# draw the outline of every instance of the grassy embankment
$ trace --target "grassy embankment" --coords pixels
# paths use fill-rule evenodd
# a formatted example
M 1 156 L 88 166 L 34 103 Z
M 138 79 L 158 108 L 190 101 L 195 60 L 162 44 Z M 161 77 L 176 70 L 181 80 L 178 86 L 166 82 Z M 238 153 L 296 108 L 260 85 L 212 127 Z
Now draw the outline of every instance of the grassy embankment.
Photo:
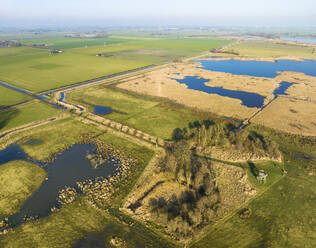
M 35 192 L 45 178 L 46 176 L 46 171 L 34 164 L 28 162 L 22 161 L 14 161 L 6 164 L 0 165 L 0 218 L 10 215 L 16 212 L 22 206 L 23 202 Z
M 28 89 L 37 92 L 60 87 L 91 79 L 97 78 L 109 75 L 164 62 L 171 61 L 176 58 L 187 56 L 191 56 L 203 51 L 207 51 L 215 47 L 221 46 L 230 42 L 225 40 L 199 39 L 184 39 L 174 40 L 146 39 L 126 42 L 126 39 L 122 39 L 120 44 L 112 44 L 105 46 L 94 46 L 86 48 L 75 48 L 65 49 L 64 53 L 49 55 L 48 49 L 30 48 L 1 48 L 0 51 L 0 79 L 15 84 L 16 86 Z M 69 47 L 75 47 L 75 44 L 70 44 L 61 40 L 60 46 Z M 107 54 L 105 57 L 95 57 L 99 53 Z M 120 39 L 116 38 L 118 43 Z M 19 70 L 15 70 L 18 66 Z
M 103 210 L 98 210 L 90 206 L 84 197 L 79 197 L 76 201 L 68 205 L 64 205 L 61 210 L 53 213 L 49 216 L 36 221 L 31 221 L 16 228 L 8 234 L 0 237 L 0 246 L 9 247 L 25 246 L 32 247 L 70 247 L 77 241 L 83 238 L 88 233 L 99 233 L 104 242 L 108 245 L 111 238 L 114 236 L 122 238 L 127 243 L 128 247 L 137 247 L 145 244 L 151 247 L 167 247 L 172 246 L 172 244 L 156 235 L 143 226 L 123 214 L 116 208 L 109 210 L 114 214 L 122 221 L 131 225 L 122 224 Z M 111 207 L 119 207 L 122 201 L 133 186 L 138 177 L 153 155 L 153 151 L 108 133 L 101 132 L 94 127 L 85 125 L 80 122 L 70 118 L 58 121 L 33 130 L 24 131 L 16 138 L 21 138 L 20 143 L 27 154 L 38 159 L 44 159 L 53 152 L 57 152 L 76 143 L 80 142 L 80 135 L 88 133 L 94 135 L 97 139 L 110 145 L 137 159 L 137 167 L 132 169 L 127 182 L 122 185 L 117 185 L 117 191 L 114 196 Z M 42 141 L 27 145 L 23 143 L 31 139 L 36 139 Z M 57 129 L 60 135 L 56 135 Z
M 282 43 L 277 43 L 266 41 L 245 41 L 238 44 L 232 46 L 224 50 L 233 51 L 238 53 L 241 55 L 253 56 L 262 57 L 283 57 L 281 56 L 289 57 L 287 56 L 294 57 L 312 59 L 316 59 L 316 55 L 313 51 L 313 48 L 300 45 L 293 45 Z
M 0 117 L 0 132 L 13 128 L 27 124 L 33 122 L 38 121 L 57 115 L 61 113 L 61 111 L 53 108 L 43 103 L 39 102 L 35 102 L 9 109 L 1 112 Z
M 258 196 L 246 206 L 252 213 L 250 217 L 246 218 L 240 218 L 238 212 L 223 221 L 214 227 L 201 239 L 193 244 L 192 247 L 314 247 L 316 243 L 315 228 L 315 198 L 316 168 L 315 158 L 316 154 L 315 144 L 315 140 L 310 139 L 278 132 L 261 127 L 250 126 L 250 129 L 256 130 L 271 137 L 278 142 L 284 157 L 284 167 L 287 172 L 284 176 L 276 179 L 276 183 L 272 184 L 267 187 L 262 189 Z M 312 157 L 306 160 L 303 155 Z M 262 166 L 266 171 L 267 165 L 263 164 Z M 275 169 L 270 165 L 271 169 Z
M 177 127 L 183 128 L 188 126 L 188 122 L 210 118 L 211 114 L 200 111 L 190 109 L 156 98 L 146 97 L 116 89 L 105 88 L 101 86 L 97 86 L 92 88 L 79 90 L 72 92 L 67 95 L 67 100 L 83 105 L 88 106 L 90 111 L 93 111 L 93 105 L 97 105 L 106 106 L 111 108 L 115 111 L 103 117 L 119 122 L 123 124 L 140 130 L 152 135 L 165 139 L 170 139 L 173 130 Z
M 28 101 L 26 100 L 31 100 L 31 97 L 7 88 L 2 86 L 0 86 L 0 110 L 1 108 L 2 107 L 9 106 L 23 102 Z

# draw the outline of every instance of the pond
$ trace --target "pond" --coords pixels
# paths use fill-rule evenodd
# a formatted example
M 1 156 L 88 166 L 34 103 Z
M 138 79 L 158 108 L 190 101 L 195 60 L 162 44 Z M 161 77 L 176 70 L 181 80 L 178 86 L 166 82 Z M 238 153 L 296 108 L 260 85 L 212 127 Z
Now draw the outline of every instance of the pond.
M 114 111 L 111 108 L 103 106 L 96 105 L 95 107 L 94 105 L 94 114 L 101 115 L 105 115 L 110 113 Z
M 314 37 L 281 37 L 282 40 L 291 41 L 298 42 L 307 43 L 316 44 L 316 37 L 312 38 Z
M 90 179 L 92 180 L 100 177 L 105 178 L 113 176 L 121 165 L 119 160 L 112 158 L 109 159 L 96 169 L 91 166 L 90 162 L 86 157 L 87 154 L 95 151 L 95 146 L 91 144 L 77 144 L 61 154 L 51 163 L 45 164 L 28 158 L 21 148 L 17 145 L 10 145 L 7 149 L 0 151 L 0 164 L 15 160 L 26 160 L 37 164 L 43 167 L 47 172 L 47 179 L 43 182 L 38 190 L 28 199 L 24 203 L 21 209 L 15 214 L 8 217 L 8 223 L 10 227 L 14 227 L 23 222 L 24 217 L 44 217 L 50 214 L 52 207 L 59 207 L 57 200 L 59 191 L 67 187 L 74 187 L 79 194 L 80 192 L 76 183 L 85 181 Z
M 300 72 L 310 76 L 316 76 L 316 60 L 306 60 L 302 61 L 286 60 L 278 60 L 274 62 L 260 61 L 248 60 L 250 61 L 245 61 L 230 59 L 228 60 L 196 60 L 195 62 L 201 63 L 201 68 L 206 70 L 223 72 L 238 75 L 245 75 L 249 76 L 262 77 L 273 78 L 280 74 L 277 72 L 289 71 Z
M 260 108 L 264 106 L 264 101 L 266 97 L 259 94 L 248 92 L 233 90 L 226 89 L 222 87 L 213 87 L 204 84 L 211 80 L 200 78 L 196 76 L 187 76 L 182 79 L 173 79 L 180 83 L 187 85 L 189 89 L 201 91 L 210 94 L 216 94 L 221 96 L 228 97 L 241 100 L 241 104 L 248 107 L 253 107 Z M 274 90 L 273 94 L 275 99 L 280 95 L 288 95 L 284 92 L 294 83 L 281 82 L 278 88 Z

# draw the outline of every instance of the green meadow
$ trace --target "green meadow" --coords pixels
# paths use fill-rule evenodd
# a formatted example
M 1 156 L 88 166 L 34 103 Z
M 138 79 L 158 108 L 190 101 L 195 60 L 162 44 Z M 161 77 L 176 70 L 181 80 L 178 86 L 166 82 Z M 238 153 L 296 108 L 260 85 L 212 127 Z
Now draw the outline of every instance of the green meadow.
M 50 45 L 46 47 L 42 47 L 40 48 L 52 49 L 63 50 L 67 49 L 84 47 L 97 46 L 101 46 L 131 41 L 134 39 L 123 39 L 119 37 L 96 38 L 95 38 L 70 38 L 60 37 L 56 38 L 48 38 L 44 39 L 26 40 L 21 43 L 27 46 L 32 46 L 33 44 L 37 44 L 44 43 L 42 44 L 47 44 Z
M 290 56 L 294 56 L 302 58 L 316 59 L 316 55 L 313 51 L 313 48 L 300 45 L 292 45 L 283 43 L 279 43 L 264 41 L 244 41 L 225 49 L 228 51 L 233 51 L 238 53 L 241 55 L 255 56 L 262 57 L 271 57 Z
M 105 46 L 100 44 L 104 44 L 104 39 L 89 40 L 92 46 L 85 47 L 75 42 L 81 42 L 82 38 L 78 41 L 67 38 L 58 38 L 55 40 L 48 39 L 43 41 L 59 43 L 60 48 L 65 48 L 63 53 L 60 53 L 51 55 L 47 49 L 26 47 L 12 48 L 0 48 L 0 80 L 8 82 L 16 86 L 24 88 L 35 92 L 39 92 L 77 83 L 83 81 L 97 78 L 151 65 L 169 62 L 177 58 L 192 56 L 204 51 L 227 44 L 232 41 L 224 40 L 202 39 L 176 39 L 172 40 L 152 39 L 144 39 L 132 40 L 132 38 L 124 39 L 119 37 L 109 38 L 109 43 Z M 105 54 L 105 57 L 96 57 L 100 53 Z
M 39 102 L 34 102 L 5 110 L 0 113 L 0 132 L 20 126 L 33 122 L 38 121 L 57 115 L 61 113 L 61 111 L 53 108 L 43 103 Z
M 25 200 L 31 196 L 39 187 L 46 176 L 45 170 L 34 164 L 28 162 L 22 161 L 11 161 L 11 162 L 4 164 L 0 166 L 0 196 L 1 194 L 0 203 L 0 218 L 10 215 L 18 211 L 23 204 Z
M 67 99 L 72 102 L 87 106 L 93 113 L 93 105 L 99 105 L 109 107 L 114 110 L 112 113 L 108 114 L 104 117 L 143 131 L 149 134 L 165 139 L 170 139 L 173 131 L 177 127 L 182 128 L 187 127 L 189 122 L 209 118 L 212 114 L 186 108 L 182 106 L 166 101 L 149 97 L 142 96 L 115 88 L 109 88 L 101 86 L 98 86 L 74 91 L 67 95 Z
M 0 85 L 0 108 L 3 107 L 12 105 L 27 101 L 32 99 L 31 97 L 15 91 Z

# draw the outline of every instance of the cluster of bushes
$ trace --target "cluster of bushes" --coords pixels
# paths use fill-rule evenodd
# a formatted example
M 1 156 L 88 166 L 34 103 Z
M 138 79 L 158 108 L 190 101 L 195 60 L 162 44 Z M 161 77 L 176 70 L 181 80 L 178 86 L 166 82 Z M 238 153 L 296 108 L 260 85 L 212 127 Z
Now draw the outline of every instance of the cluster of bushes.
M 201 121 L 203 122 L 196 121 L 189 124 L 188 128 L 182 128 L 184 129 L 177 128 L 173 130 L 172 139 L 176 142 L 183 140 L 194 144 L 199 147 L 204 148 L 211 146 L 216 146 L 225 148 L 230 149 L 236 149 L 241 151 L 255 154 L 260 155 L 268 155 L 272 157 L 278 157 L 278 147 L 277 143 L 255 131 L 250 131 L 246 129 L 238 130 L 238 126 L 230 121 L 218 121 L 216 122 L 208 120 Z
M 159 163 L 161 171 L 171 172 L 177 182 L 184 186 L 185 190 L 177 194 L 173 194 L 168 200 L 163 197 L 151 198 L 149 204 L 153 214 L 156 214 L 160 221 L 164 222 L 168 227 L 169 231 L 175 234 L 177 238 L 181 238 L 193 235 L 194 231 L 210 223 L 214 219 L 220 201 L 219 192 L 216 186 L 214 173 L 212 171 L 211 165 L 209 161 L 195 155 L 194 150 L 184 139 L 180 141 L 172 144 L 167 148 L 166 155 Z

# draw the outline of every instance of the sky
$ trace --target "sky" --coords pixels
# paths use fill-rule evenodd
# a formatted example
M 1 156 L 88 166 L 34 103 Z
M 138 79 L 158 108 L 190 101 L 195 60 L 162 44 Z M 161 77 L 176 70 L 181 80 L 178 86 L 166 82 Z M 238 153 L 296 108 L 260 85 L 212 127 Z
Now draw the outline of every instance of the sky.
M 231 25 L 250 26 L 258 25 L 281 26 L 316 26 L 316 0 L 201 0 L 1 0 L 0 7 L 0 24 L 5 25 L 12 25 L 16 24 L 23 25 L 43 25 L 47 24 L 66 25 L 80 25 L 118 26 L 139 25 L 146 26 L 169 25 L 193 25 L 210 26 L 215 25 L 227 26 Z

